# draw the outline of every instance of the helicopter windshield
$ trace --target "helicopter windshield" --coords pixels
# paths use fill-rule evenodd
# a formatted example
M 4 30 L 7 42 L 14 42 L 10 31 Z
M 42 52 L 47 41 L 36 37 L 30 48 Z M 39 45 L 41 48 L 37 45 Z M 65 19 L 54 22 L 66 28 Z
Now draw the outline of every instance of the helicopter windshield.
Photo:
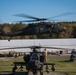
M 35 60 L 39 60 L 39 57 L 37 53 L 33 53 L 30 59 L 30 61 Z

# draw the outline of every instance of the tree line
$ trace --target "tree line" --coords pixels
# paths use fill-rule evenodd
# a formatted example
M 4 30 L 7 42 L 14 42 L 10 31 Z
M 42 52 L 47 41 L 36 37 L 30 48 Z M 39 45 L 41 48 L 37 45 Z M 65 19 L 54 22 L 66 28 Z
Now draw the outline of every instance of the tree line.
M 60 22 L 58 23 L 66 28 L 66 32 L 62 32 L 58 34 L 58 37 L 57 36 L 57 34 L 53 33 L 50 37 L 49 34 L 35 35 L 30 35 L 26 36 L 28 35 L 22 36 L 11 36 L 13 37 L 7 36 L 0 36 L 0 39 L 10 39 L 8 38 L 15 39 L 52 39 L 50 38 L 54 39 L 52 38 L 76 38 L 76 22 Z M 27 24 L 24 24 L 20 22 L 21 23 L 17 23 L 13 24 L 14 23 L 10 24 L 6 23 L 2 24 L 0 24 L 0 28 L 6 33 L 19 30 L 27 26 Z M 50 23 L 51 25 L 51 22 Z

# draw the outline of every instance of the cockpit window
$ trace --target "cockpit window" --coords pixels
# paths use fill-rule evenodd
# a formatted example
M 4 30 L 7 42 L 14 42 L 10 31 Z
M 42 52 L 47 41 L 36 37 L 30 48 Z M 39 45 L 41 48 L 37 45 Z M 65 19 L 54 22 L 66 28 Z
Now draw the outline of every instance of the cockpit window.
M 33 53 L 30 59 L 30 61 L 33 60 L 38 60 L 39 58 L 38 59 L 38 54 L 37 53 Z

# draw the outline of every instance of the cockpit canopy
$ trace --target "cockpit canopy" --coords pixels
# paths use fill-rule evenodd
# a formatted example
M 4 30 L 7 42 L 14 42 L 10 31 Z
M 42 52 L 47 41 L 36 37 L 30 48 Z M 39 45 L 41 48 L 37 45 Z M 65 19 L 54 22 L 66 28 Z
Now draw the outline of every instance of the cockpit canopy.
M 39 60 L 40 60 L 39 55 L 40 54 L 34 53 L 31 55 L 30 61 Z

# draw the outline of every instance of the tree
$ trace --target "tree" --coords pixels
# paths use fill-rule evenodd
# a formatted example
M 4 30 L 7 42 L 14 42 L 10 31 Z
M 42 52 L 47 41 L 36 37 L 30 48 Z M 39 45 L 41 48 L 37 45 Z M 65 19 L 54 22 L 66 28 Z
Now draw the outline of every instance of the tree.
M 3 26 L 3 31 L 6 33 L 11 32 L 11 31 L 10 27 L 6 26 L 4 28 Z
M 20 22 L 21 23 L 17 23 L 12 27 L 12 31 L 16 31 L 21 29 L 27 26 L 25 25 L 27 24 L 23 24 Z
M 72 31 L 73 38 L 76 38 L 76 26 L 73 26 L 73 33 Z

